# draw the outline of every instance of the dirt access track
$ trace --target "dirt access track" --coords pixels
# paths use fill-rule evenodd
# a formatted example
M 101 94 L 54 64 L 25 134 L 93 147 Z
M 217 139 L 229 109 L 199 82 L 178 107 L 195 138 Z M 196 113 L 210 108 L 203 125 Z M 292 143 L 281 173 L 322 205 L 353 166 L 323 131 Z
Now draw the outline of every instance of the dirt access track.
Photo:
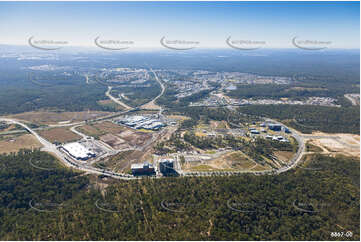
M 347 156 L 351 156 L 360 157 L 360 135 L 338 133 L 340 134 L 330 134 L 319 132 L 315 132 L 310 135 L 303 135 L 305 141 L 309 141 L 310 143 L 319 147 L 323 150 L 321 153 L 334 155 L 338 154 L 342 154 Z

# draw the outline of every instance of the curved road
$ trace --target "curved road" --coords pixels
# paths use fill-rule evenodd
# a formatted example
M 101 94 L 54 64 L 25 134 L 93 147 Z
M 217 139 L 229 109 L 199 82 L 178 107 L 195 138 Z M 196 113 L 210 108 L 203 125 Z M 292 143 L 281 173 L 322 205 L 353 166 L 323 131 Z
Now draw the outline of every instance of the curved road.
M 24 128 L 29 132 L 35 136 L 44 147 L 43 150 L 50 152 L 56 155 L 64 165 L 90 173 L 95 174 L 108 176 L 119 179 L 137 179 L 139 178 L 122 173 L 117 173 L 110 171 L 100 169 L 84 164 L 75 163 L 66 158 L 64 154 L 58 150 L 56 146 L 43 138 L 39 135 L 32 129 L 25 124 L 19 121 L 12 119 L 4 118 L 0 118 L 0 121 L 8 122 L 20 125 Z M 182 176 L 203 176 L 226 175 L 231 175 L 248 173 L 259 174 L 279 174 L 287 171 L 296 167 L 301 161 L 302 157 L 305 152 L 305 146 L 303 138 L 296 130 L 290 129 L 292 132 L 292 136 L 295 138 L 299 145 L 296 153 L 288 165 L 276 170 L 258 171 L 246 171 L 224 172 L 181 172 Z M 277 121 L 269 119 L 266 121 L 275 122 Z
M 165 89 L 165 87 L 162 82 L 161 82 L 156 74 L 152 68 L 150 68 L 151 72 L 153 73 L 155 77 L 157 82 L 160 84 L 161 88 L 161 93 L 152 100 L 151 101 L 147 103 L 142 105 L 142 107 L 145 107 L 149 105 L 152 106 L 152 105 L 155 106 L 159 106 L 160 110 L 160 115 L 162 111 L 162 107 L 158 105 L 155 104 L 155 101 L 161 97 L 164 93 Z
M 108 89 L 106 93 L 104 94 L 108 97 L 114 102 L 124 107 L 129 110 L 133 109 L 133 108 L 120 101 L 120 100 L 112 96 L 110 93 L 112 89 L 112 87 L 110 86 L 108 86 Z
M 153 73 L 155 77 L 157 82 L 160 84 L 161 88 L 161 93 L 153 99 L 147 103 L 142 105 L 141 108 L 145 108 L 146 109 L 148 105 L 151 106 L 159 106 L 160 111 L 159 112 L 161 115 L 162 111 L 162 107 L 158 105 L 155 104 L 156 100 L 160 98 L 164 93 L 165 89 L 165 87 L 156 74 L 152 68 L 150 68 L 151 72 Z M 110 94 L 112 87 L 108 85 L 108 89 L 105 94 L 108 97 L 114 102 L 126 108 L 128 111 L 136 109 L 136 108 L 131 107 L 122 102 L 121 101 Z
M 62 161 L 62 163 L 68 167 L 72 167 L 77 169 L 91 173 L 96 174 L 104 175 L 119 179 L 139 179 L 127 174 L 113 172 L 100 169 L 84 164 L 74 163 L 67 159 L 63 153 L 59 151 L 55 145 L 49 142 L 40 136 L 32 129 L 25 124 L 19 121 L 14 119 L 4 118 L 0 118 L 0 121 L 3 121 L 17 124 L 21 126 L 35 136 L 44 147 L 43 150 L 53 153 Z M 305 146 L 304 141 L 302 135 L 295 130 L 288 127 L 292 132 L 292 136 L 295 138 L 299 145 L 296 153 L 287 166 L 282 167 L 278 169 L 263 171 L 250 171 L 228 172 L 181 172 L 182 176 L 192 175 L 201 176 L 226 175 L 230 175 L 247 173 L 262 174 L 279 174 L 287 171 L 296 167 L 301 161 L 302 157 L 305 152 Z M 127 113 L 136 109 L 128 106 L 124 104 L 109 94 L 112 88 L 113 87 L 108 86 L 108 90 L 106 94 L 110 99 L 119 104 L 127 108 L 127 110 L 116 113 L 115 116 L 123 114 Z M 144 105 L 153 104 L 160 97 L 164 94 L 165 88 L 154 71 L 150 68 L 159 84 L 161 85 L 162 90 L 160 94 L 151 101 Z M 84 124 L 85 120 L 81 122 L 67 124 L 57 125 L 55 126 L 70 126 Z M 102 120 L 108 119 L 114 117 L 114 114 L 110 116 L 101 118 L 94 119 L 93 121 Z M 270 119 L 266 119 L 266 121 L 278 123 L 286 127 L 285 125 L 277 121 Z M 162 107 L 161 106 L 159 111 L 160 115 L 162 111 Z M 74 132 L 76 127 L 73 127 L 72 130 Z M 82 133 L 81 136 L 85 136 Z
M 36 137 L 43 146 L 43 150 L 54 154 L 65 166 L 73 168 L 94 174 L 110 176 L 111 177 L 119 179 L 136 179 L 126 174 L 120 173 L 116 173 L 109 171 L 104 170 L 82 164 L 75 163 L 65 157 L 63 153 L 59 151 L 55 145 L 49 142 L 36 133 L 35 131 L 25 124 L 16 120 L 12 119 L 4 118 L 0 118 L 0 122 L 1 121 L 17 124 L 21 126 Z

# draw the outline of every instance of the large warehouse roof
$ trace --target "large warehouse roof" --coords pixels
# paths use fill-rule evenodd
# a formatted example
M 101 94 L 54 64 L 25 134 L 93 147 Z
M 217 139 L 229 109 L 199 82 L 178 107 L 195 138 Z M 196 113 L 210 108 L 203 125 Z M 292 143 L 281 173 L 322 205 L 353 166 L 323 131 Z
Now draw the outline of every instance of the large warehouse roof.
M 89 158 L 90 155 L 94 155 L 94 153 L 89 150 L 79 143 L 77 142 L 72 142 L 74 143 L 69 143 L 64 145 L 63 148 L 69 152 L 70 154 L 78 159 L 85 159 Z

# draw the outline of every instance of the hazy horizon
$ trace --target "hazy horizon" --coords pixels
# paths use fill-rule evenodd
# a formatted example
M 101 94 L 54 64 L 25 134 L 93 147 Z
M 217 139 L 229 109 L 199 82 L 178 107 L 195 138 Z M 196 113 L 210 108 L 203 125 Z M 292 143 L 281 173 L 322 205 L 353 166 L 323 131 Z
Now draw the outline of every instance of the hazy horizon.
M 231 48 L 226 44 L 227 37 L 236 40 L 262 42 L 262 48 L 296 48 L 292 43 L 293 37 L 301 40 L 327 42 L 327 49 L 359 49 L 360 36 L 359 2 L 239 2 L 101 2 L 0 2 L 0 30 L 3 34 L 0 38 L 0 44 L 17 45 L 27 45 L 30 37 L 39 40 L 66 41 L 68 46 L 83 47 L 96 47 L 94 40 L 98 37 L 103 40 L 122 41 L 132 42 L 129 49 L 147 49 L 162 48 L 160 41 L 163 36 L 166 40 L 189 41 L 198 42 L 196 48 L 216 49 L 221 48 Z M 12 31 L 7 31 L 10 23 Z

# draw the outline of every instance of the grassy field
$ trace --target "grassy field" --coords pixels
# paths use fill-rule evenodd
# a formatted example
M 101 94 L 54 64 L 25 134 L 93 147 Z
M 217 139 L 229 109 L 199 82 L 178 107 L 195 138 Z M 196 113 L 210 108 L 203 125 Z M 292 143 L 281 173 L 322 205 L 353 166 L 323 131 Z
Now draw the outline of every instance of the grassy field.
M 190 168 L 189 170 L 192 171 L 234 171 L 231 169 L 218 169 L 211 166 L 202 164 L 203 165 L 198 165 Z
M 284 162 L 288 163 L 290 161 L 294 154 L 293 152 L 285 151 L 275 151 L 274 154 L 278 159 Z
M 258 164 L 251 169 L 249 170 L 254 171 L 261 171 L 270 170 L 271 168 L 270 167 L 266 165 L 264 166 Z
M 322 152 L 323 150 L 319 147 L 310 143 L 310 141 L 307 141 L 306 146 L 306 151 L 309 152 Z
M 258 164 L 242 152 L 238 151 L 227 153 L 216 158 L 208 161 L 202 162 L 197 162 L 192 164 L 188 163 L 183 167 L 185 170 L 196 171 L 244 171 L 257 169 L 258 170 L 264 170 L 268 167 L 264 167 Z M 207 152 L 209 154 L 213 154 L 211 153 Z
M 41 148 L 42 146 L 34 136 L 30 134 L 24 134 L 22 135 L 5 135 L 0 137 L 0 153 L 5 153 L 16 152 L 22 149 Z
M 54 128 L 46 130 L 39 131 L 39 135 L 40 135 L 46 139 L 50 142 L 54 143 L 55 142 L 65 143 L 73 141 L 75 141 L 81 138 L 82 137 L 74 133 L 66 127 L 57 127 L 59 128 Z
M 100 136 L 108 133 L 115 134 L 122 132 L 122 131 L 126 129 L 123 127 L 108 121 L 103 122 L 94 124 L 88 124 L 77 128 L 79 131 L 89 136 L 92 136 L 96 138 L 100 137 Z
M 38 124 L 42 125 L 51 124 L 58 124 L 64 122 L 75 122 L 87 120 L 96 118 L 108 115 L 110 112 L 91 111 L 87 112 L 88 111 L 78 112 L 51 112 L 46 111 L 42 112 L 29 112 L 17 114 L 9 116 L 8 117 L 24 120 L 29 122 Z
M 238 170 L 247 170 L 251 168 L 257 164 L 253 161 L 242 152 L 238 151 L 236 152 L 234 152 L 228 155 L 224 158 L 231 166 L 232 167 Z

